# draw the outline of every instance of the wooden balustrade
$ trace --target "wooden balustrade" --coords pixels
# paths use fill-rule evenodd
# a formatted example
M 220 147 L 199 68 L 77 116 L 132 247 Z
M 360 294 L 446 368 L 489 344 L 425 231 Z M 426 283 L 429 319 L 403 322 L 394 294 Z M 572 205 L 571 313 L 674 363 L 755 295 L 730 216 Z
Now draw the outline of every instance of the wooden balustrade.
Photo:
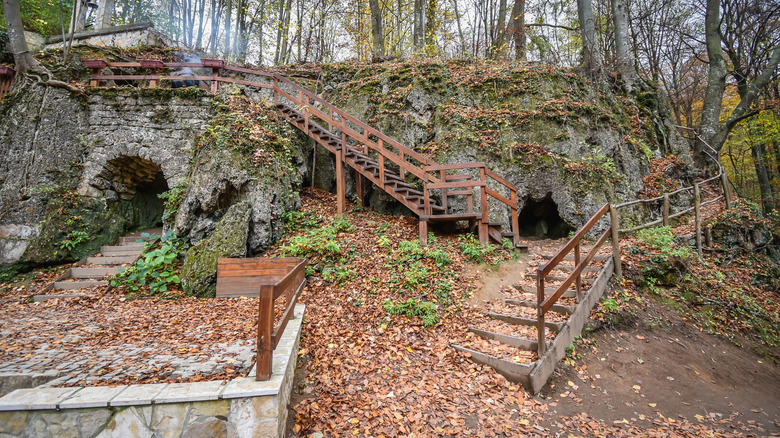
M 15 76 L 15 71 L 12 67 L 4 66 L 0 65 L 0 101 L 4 95 L 8 93 L 12 88 Z
M 616 269 L 620 268 L 620 253 L 618 244 L 618 230 L 619 226 L 615 212 L 615 207 L 606 204 L 581 228 L 574 235 L 546 264 L 539 267 L 537 271 L 537 306 L 538 354 L 541 359 L 545 352 L 545 315 L 576 280 L 577 299 L 581 298 L 581 287 L 582 279 L 581 274 L 594 258 L 597 252 L 608 238 L 612 237 L 613 243 L 613 258 Z M 545 278 L 571 251 L 574 251 L 575 267 L 565 280 L 559 285 L 553 294 L 545 298 Z M 580 242 L 591 229 L 609 212 L 611 220 L 610 229 L 606 230 L 598 239 L 585 258 L 581 260 L 581 253 Z M 616 274 L 621 277 L 623 273 L 618 270 Z
M 447 220 L 456 220 L 462 217 L 471 220 L 478 218 L 480 222 L 480 241 L 488 242 L 488 202 L 491 198 L 511 208 L 511 230 L 514 236 L 514 243 L 519 244 L 518 210 L 517 189 L 505 179 L 486 168 L 485 163 L 470 163 L 439 165 L 423 155 L 405 146 L 355 117 L 344 112 L 319 96 L 281 75 L 228 65 L 221 60 L 202 59 L 200 63 L 168 63 L 155 60 L 140 60 L 136 62 L 109 62 L 101 60 L 85 60 L 84 65 L 92 70 L 90 86 L 99 86 L 103 80 L 148 81 L 148 87 L 157 87 L 162 80 L 177 81 L 201 81 L 210 82 L 210 92 L 217 93 L 221 82 L 273 90 L 273 105 L 279 105 L 283 99 L 300 109 L 304 117 L 305 129 L 308 135 L 310 120 L 316 119 L 326 124 L 329 131 L 339 130 L 341 139 L 340 162 L 337 166 L 337 180 L 343 181 L 343 163 L 347 161 L 346 152 L 348 148 L 353 148 L 367 156 L 377 156 L 379 171 L 379 185 L 387 191 L 387 165 L 397 166 L 397 172 L 402 180 L 406 180 L 408 175 L 415 179 L 424 193 L 424 210 L 420 217 L 423 222 L 432 217 Z M 463 215 L 447 215 L 448 198 L 452 196 L 467 196 L 467 213 Z M 211 68 L 211 75 L 176 76 L 160 73 L 166 68 Z M 122 74 L 102 75 L 102 69 L 110 67 L 147 69 L 145 74 Z M 431 211 L 430 190 L 440 190 L 443 213 Z M 265 77 L 270 82 L 259 82 L 220 75 L 222 71 Z M 472 169 L 480 174 L 476 179 L 465 174 L 447 175 L 448 171 L 462 171 Z M 343 183 L 338 185 L 339 212 L 344 210 L 344 193 Z M 490 180 L 496 182 L 510 191 L 508 196 L 488 186 Z M 479 211 L 475 208 L 474 192 L 477 188 L 479 193 Z M 425 242 L 423 226 L 421 222 L 421 239 Z

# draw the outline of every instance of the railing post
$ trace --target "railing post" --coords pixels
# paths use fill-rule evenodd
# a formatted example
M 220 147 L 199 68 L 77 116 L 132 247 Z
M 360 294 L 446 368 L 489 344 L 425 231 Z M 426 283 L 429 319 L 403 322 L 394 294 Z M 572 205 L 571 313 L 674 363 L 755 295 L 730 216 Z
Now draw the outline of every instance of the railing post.
M 545 296 L 544 289 L 544 276 L 540 268 L 537 272 L 537 313 L 538 311 L 537 319 L 538 341 L 537 350 L 540 361 L 545 352 L 546 348 L 545 341 L 545 326 L 543 305 Z
M 702 246 L 701 214 L 700 208 L 701 202 L 701 198 L 700 191 L 698 183 L 694 182 L 694 202 L 695 224 L 695 234 L 697 250 L 699 256 L 701 256 L 703 251 Z
M 479 225 L 479 231 L 478 229 L 480 243 L 485 244 L 489 242 L 488 229 L 488 224 L 489 220 L 487 196 L 486 183 L 486 174 L 485 167 L 480 167 L 480 181 L 484 184 L 480 187 L 481 207 L 481 219 Z
M 516 207 L 510 207 L 512 218 L 511 216 L 512 232 L 514 233 L 513 238 L 513 242 L 516 248 L 520 244 L 519 225 L 519 207 L 517 195 L 517 190 L 510 188 L 510 200 L 514 203 Z
M 444 188 L 442 190 L 442 206 L 444 209 L 444 214 L 446 214 L 448 205 L 447 204 L 448 193 L 448 189 Z M 446 170 L 442 170 L 440 172 L 441 180 L 442 184 L 447 182 L 446 177 Z
M 669 217 L 670 213 L 670 202 L 668 193 L 667 193 L 663 196 L 662 219 L 662 225 L 664 226 L 668 226 L 670 225 L 670 221 Z
M 256 365 L 256 380 L 269 380 L 271 376 L 272 368 L 273 347 L 271 338 L 274 320 L 273 303 L 274 285 L 263 285 L 260 288 L 259 301 L 257 341 L 256 348 L 257 352 Z
M 336 155 L 336 168 L 337 190 L 337 209 L 340 216 L 344 214 L 345 208 L 345 186 L 344 163 L 344 159 L 347 146 L 346 134 L 342 129 L 342 143 L 340 152 Z
M 276 75 L 274 75 L 273 82 L 273 102 L 274 106 L 278 105 L 278 79 Z
M 380 153 L 379 158 L 379 178 L 380 188 L 385 191 L 385 172 L 384 155 Z M 380 140 L 380 147 L 381 149 L 381 144 L 382 140 Z
M 574 251 L 574 258 L 575 270 L 579 266 L 581 259 L 581 250 L 579 241 L 575 244 Z M 582 282 L 581 278 L 581 274 L 578 274 L 576 280 L 576 290 L 577 302 L 582 301 L 582 293 L 581 286 Z
M 731 209 L 733 200 L 732 198 L 727 174 L 726 174 L 725 170 L 721 172 L 721 184 L 724 196 L 726 207 L 726 209 Z
M 217 94 L 219 86 L 219 82 L 218 79 L 220 75 L 220 67 L 212 67 L 212 77 L 210 90 L 212 94 Z
M 406 178 L 405 173 L 405 169 L 403 165 L 399 165 L 399 173 L 401 180 L 405 180 Z M 405 160 L 405 155 L 403 151 L 399 149 L 399 156 L 401 161 L 404 162 Z
M 619 223 L 617 209 L 611 203 L 609 207 L 611 224 L 611 235 L 613 258 L 613 262 L 615 275 L 619 278 L 622 278 L 622 266 L 619 242 Z

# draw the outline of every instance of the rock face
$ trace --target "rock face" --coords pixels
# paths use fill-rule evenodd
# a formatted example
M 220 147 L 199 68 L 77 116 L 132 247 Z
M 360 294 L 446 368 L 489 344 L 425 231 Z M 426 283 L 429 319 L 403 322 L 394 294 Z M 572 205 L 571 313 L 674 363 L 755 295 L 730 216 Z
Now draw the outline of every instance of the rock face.
M 368 65 L 352 64 L 324 65 L 322 74 L 326 98 L 331 102 L 440 164 L 481 162 L 517 187 L 520 204 L 531 204 L 550 199 L 556 204 L 558 216 L 570 226 L 579 227 L 605 203 L 633 199 L 642 187 L 642 177 L 647 175 L 650 158 L 672 154 L 690 164 L 687 144 L 675 131 L 663 99 L 650 89 L 637 91 L 635 95 L 623 96 L 592 87 L 586 80 L 569 70 L 530 65 L 472 64 L 459 61 L 406 62 Z M 500 208 L 490 211 L 491 220 L 508 222 L 508 212 Z M 455 209 L 462 208 L 464 202 L 452 197 L 449 202 Z M 540 224 L 526 224 L 530 230 Z
M 304 167 L 297 136 L 292 134 L 273 139 L 278 143 L 283 140 L 290 151 L 286 160 L 270 160 L 268 166 L 253 160 L 251 147 L 261 147 L 265 141 L 262 137 L 245 150 L 222 149 L 220 145 L 206 143 L 196 150 L 195 143 L 214 119 L 220 100 L 201 90 L 193 89 L 172 90 L 119 88 L 92 90 L 86 99 L 72 96 L 60 89 L 35 87 L 4 100 L 0 106 L 0 272 L 12 272 L 38 265 L 77 260 L 98 251 L 101 245 L 111 243 L 123 232 L 162 225 L 175 228 L 179 237 L 188 236 L 196 244 L 209 234 L 231 205 L 246 201 L 251 209 L 244 253 L 255 254 L 269 247 L 282 233 L 280 212 L 294 208 L 298 201 L 296 193 Z M 273 173 L 281 161 L 296 163 L 282 178 Z M 268 120 L 275 126 L 284 121 Z
M 240 202 L 230 207 L 209 236 L 187 252 L 181 274 L 185 291 L 192 295 L 200 297 L 214 296 L 213 288 L 216 278 L 218 257 L 244 257 L 247 253 L 247 239 L 249 232 L 250 219 L 252 215 L 252 206 L 247 202 Z

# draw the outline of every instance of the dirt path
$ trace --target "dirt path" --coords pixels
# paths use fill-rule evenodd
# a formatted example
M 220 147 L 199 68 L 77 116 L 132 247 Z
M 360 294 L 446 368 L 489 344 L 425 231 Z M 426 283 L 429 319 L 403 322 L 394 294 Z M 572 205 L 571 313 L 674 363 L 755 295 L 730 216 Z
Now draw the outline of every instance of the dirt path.
M 723 339 L 701 332 L 682 320 L 662 304 L 648 301 L 647 309 L 638 310 L 635 317 L 615 328 L 601 328 L 585 338 L 593 345 L 582 345 L 577 349 L 581 357 L 574 360 L 574 367 L 561 362 L 556 373 L 541 393 L 554 417 L 575 415 L 586 411 L 589 417 L 613 423 L 627 420 L 638 425 L 645 423 L 648 427 L 661 415 L 675 421 L 683 417 L 694 423 L 703 415 L 738 430 L 742 425 L 762 427 L 768 435 L 780 432 L 780 368 L 767 362 L 747 348 L 741 348 Z M 551 429 L 555 431 L 556 421 L 550 420 Z
M 609 326 L 592 327 L 593 332 L 584 334 L 584 341 L 578 347 L 573 365 L 560 362 L 554 375 L 537 398 L 547 404 L 549 421 L 545 425 L 551 432 L 571 430 L 571 424 L 560 423 L 562 417 L 590 418 L 616 424 L 626 421 L 638 426 L 652 427 L 660 421 L 673 423 L 682 419 L 695 423 L 706 416 L 709 423 L 719 423 L 738 432 L 744 427 L 754 433 L 757 427 L 767 435 L 780 433 L 780 368 L 757 355 L 748 348 L 741 348 L 726 340 L 704 333 L 680 319 L 676 312 L 661 304 L 648 299 L 646 308 L 637 310 L 635 315 Z M 475 306 L 485 305 L 486 300 L 499 298 L 498 286 L 510 284 L 535 261 L 532 254 L 496 268 L 478 269 L 482 288 L 472 299 Z

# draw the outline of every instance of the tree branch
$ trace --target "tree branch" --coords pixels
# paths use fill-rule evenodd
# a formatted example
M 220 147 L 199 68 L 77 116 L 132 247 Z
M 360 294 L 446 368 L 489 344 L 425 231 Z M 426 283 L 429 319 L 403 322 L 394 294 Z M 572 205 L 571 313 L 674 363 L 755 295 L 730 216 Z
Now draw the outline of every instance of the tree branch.
M 559 28 L 574 32 L 579 31 L 579 30 L 580 29 L 567 26 L 544 23 L 532 23 L 528 24 L 524 24 L 525 27 L 542 27 Z

